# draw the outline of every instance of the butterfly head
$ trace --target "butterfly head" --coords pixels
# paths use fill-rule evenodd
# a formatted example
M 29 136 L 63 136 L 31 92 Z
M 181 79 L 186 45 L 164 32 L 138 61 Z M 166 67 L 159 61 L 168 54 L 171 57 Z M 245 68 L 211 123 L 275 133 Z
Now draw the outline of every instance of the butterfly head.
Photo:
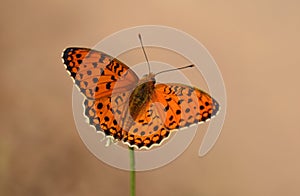
M 139 82 L 139 84 L 150 82 L 155 84 L 156 82 L 155 78 L 155 74 L 154 73 L 151 73 L 143 75 Z

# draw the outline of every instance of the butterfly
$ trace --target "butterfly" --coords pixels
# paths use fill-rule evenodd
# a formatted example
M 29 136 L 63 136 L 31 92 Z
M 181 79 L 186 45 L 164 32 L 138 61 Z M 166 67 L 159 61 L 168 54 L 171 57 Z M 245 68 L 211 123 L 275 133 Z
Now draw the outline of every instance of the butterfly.
M 72 47 L 64 49 L 62 57 L 66 69 L 84 97 L 84 113 L 87 118 L 90 125 L 94 127 L 97 131 L 104 132 L 105 136 L 116 141 L 122 141 L 130 147 L 134 147 L 138 149 L 149 149 L 154 146 L 160 145 L 163 141 L 169 137 L 171 132 L 207 121 L 216 115 L 219 110 L 219 103 L 207 93 L 197 88 L 183 84 L 177 83 L 157 83 L 154 77 L 158 74 L 150 73 L 144 75 L 140 80 L 135 72 L 126 65 L 117 59 L 109 55 L 99 51 L 87 48 Z

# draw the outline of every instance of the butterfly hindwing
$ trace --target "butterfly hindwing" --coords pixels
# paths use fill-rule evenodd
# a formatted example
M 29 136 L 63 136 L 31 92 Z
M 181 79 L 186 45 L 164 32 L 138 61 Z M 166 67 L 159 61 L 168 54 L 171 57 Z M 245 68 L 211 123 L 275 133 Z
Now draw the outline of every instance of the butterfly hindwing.
M 135 145 L 139 148 L 145 148 L 147 149 L 155 145 L 159 145 L 163 140 L 168 138 L 170 132 L 165 126 L 163 122 L 164 117 L 164 113 L 160 113 L 164 110 L 163 109 L 161 104 L 148 101 L 140 111 L 134 122 L 131 126 L 128 133 L 128 137 L 124 141 L 131 145 Z
M 127 137 L 127 133 L 122 127 L 122 123 L 126 117 L 126 113 L 122 112 L 128 110 L 128 101 L 129 93 L 123 93 L 123 98 L 124 102 L 120 103 L 120 99 L 118 106 L 111 103 L 115 101 L 113 97 L 105 97 L 95 100 L 85 99 L 84 104 L 85 110 L 85 114 L 89 120 L 89 124 L 93 126 L 97 131 L 104 132 L 106 136 L 110 136 L 117 140 L 122 140 L 126 135 Z

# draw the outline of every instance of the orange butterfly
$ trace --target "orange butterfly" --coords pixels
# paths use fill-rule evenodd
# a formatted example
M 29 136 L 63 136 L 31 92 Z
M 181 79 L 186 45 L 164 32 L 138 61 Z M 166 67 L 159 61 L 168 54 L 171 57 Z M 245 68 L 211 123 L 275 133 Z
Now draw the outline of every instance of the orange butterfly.
M 150 73 L 139 79 L 133 70 L 117 59 L 98 51 L 86 48 L 68 48 L 64 50 L 62 58 L 67 70 L 84 96 L 85 117 L 88 117 L 90 125 L 94 126 L 97 131 L 103 131 L 107 137 L 110 137 L 117 141 L 122 141 L 130 146 L 140 149 L 144 148 L 148 149 L 155 145 L 159 145 L 165 139 L 169 136 L 171 131 L 181 129 L 196 124 L 204 122 L 216 115 L 219 109 L 219 104 L 207 93 L 199 89 L 187 85 L 174 83 L 166 84 L 156 84 L 155 76 L 158 74 Z

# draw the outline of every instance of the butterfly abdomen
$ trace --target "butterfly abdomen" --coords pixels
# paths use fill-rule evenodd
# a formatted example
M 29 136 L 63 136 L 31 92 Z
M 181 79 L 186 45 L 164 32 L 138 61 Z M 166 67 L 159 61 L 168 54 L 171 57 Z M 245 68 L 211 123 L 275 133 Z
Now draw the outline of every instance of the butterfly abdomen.
M 155 81 L 148 81 L 137 86 L 132 93 L 129 99 L 129 105 L 130 113 L 131 117 L 135 120 L 137 116 L 141 111 L 141 110 L 146 103 L 148 103 L 152 96 L 154 89 Z

